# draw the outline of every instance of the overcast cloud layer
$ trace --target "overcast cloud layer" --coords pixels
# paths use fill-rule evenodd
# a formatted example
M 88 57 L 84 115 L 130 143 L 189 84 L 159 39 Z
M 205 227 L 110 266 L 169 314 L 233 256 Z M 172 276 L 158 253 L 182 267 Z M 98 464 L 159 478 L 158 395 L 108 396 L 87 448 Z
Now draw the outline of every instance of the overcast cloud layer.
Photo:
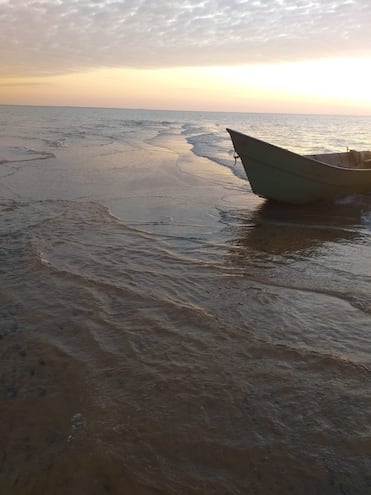
M 140 68 L 209 65 L 239 65 L 304 60 L 328 57 L 371 55 L 371 0 L 160 0 L 0 0 L 0 75 L 10 76 L 59 74 L 101 67 L 133 67 Z

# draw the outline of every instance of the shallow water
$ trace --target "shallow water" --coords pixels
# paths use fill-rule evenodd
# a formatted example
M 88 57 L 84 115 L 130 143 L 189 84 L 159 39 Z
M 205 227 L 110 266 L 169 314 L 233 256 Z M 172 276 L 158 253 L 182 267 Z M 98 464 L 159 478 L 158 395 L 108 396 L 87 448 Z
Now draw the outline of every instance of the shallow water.
M 292 207 L 267 203 L 253 195 L 239 165 L 234 165 L 232 146 L 224 129 L 227 125 L 301 152 L 341 151 L 345 148 L 371 149 L 370 118 L 189 113 L 95 109 L 4 107 L 0 107 L 0 317 L 0 412 L 0 493 L 12 494 L 123 494 L 366 494 L 371 492 L 371 338 L 371 259 L 370 242 L 371 200 L 368 196 L 349 198 L 339 204 Z

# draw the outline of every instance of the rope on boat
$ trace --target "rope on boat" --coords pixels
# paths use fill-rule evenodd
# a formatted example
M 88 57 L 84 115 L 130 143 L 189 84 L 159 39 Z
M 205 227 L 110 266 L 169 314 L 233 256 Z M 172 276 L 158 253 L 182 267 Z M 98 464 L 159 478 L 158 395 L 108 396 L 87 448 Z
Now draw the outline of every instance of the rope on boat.
M 238 154 L 236 153 L 235 152 L 233 156 L 234 160 L 234 166 L 235 166 L 237 162 L 237 158 L 238 159 L 240 158 Z

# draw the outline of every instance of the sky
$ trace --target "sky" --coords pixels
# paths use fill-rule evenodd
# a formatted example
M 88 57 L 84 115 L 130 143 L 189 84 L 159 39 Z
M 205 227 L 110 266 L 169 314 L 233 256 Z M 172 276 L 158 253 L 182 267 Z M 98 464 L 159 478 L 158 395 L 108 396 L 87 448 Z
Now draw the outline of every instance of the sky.
M 106 107 L 228 111 L 371 114 L 371 2 L 367 0 L 0 0 L 0 104 L 69 105 Z

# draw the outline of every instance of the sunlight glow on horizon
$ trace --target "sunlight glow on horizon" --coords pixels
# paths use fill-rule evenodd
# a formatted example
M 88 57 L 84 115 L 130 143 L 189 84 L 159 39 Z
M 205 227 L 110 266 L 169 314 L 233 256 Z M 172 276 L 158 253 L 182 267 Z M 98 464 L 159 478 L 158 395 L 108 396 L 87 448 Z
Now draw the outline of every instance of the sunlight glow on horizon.
M 316 61 L 291 63 L 252 65 L 233 67 L 218 66 L 210 67 L 183 67 L 163 69 L 98 69 L 92 71 L 59 76 L 24 78 L 11 78 L 0 80 L 0 104 L 12 104 L 140 108 L 186 110 L 260 112 L 371 114 L 371 93 L 369 89 L 369 82 L 371 78 L 371 59 L 332 59 Z

